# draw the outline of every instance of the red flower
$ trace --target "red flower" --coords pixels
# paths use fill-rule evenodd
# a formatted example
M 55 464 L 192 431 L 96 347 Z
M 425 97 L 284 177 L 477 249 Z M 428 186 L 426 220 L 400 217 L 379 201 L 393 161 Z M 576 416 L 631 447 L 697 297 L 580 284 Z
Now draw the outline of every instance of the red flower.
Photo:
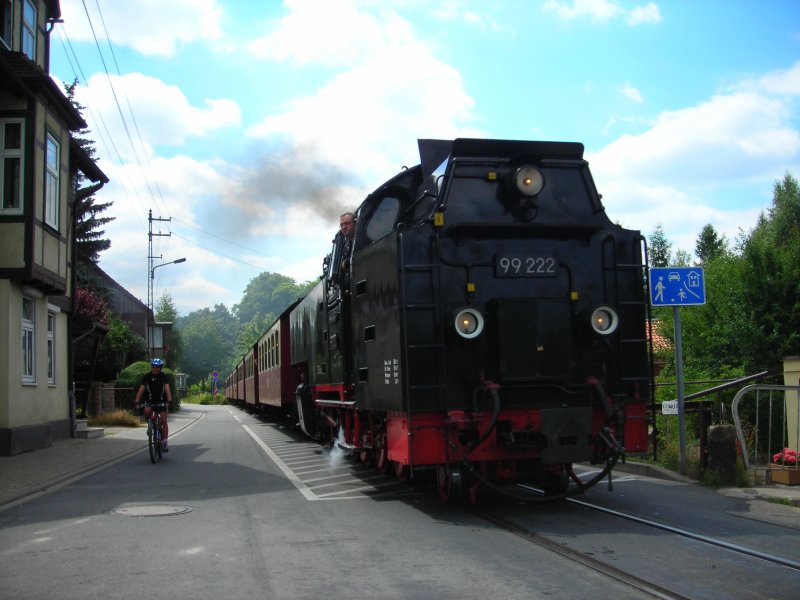
M 796 450 L 786 447 L 784 450 L 773 455 L 773 462 L 777 464 L 790 465 L 794 465 L 798 463 L 798 454 Z

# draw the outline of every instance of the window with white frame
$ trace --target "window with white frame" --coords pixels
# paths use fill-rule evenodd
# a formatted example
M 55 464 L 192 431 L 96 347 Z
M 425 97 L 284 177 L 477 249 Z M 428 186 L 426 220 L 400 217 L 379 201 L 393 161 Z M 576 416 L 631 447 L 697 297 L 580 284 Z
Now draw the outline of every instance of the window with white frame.
M 23 0 L 22 27 L 22 52 L 32 60 L 36 61 L 36 35 L 37 13 L 36 5 L 30 0 Z
M 17 119 L 0 119 L 0 183 L 2 192 L 2 204 L 0 208 L 0 213 L 22 213 L 22 201 L 23 141 L 24 121 Z
M 48 384 L 55 384 L 56 380 L 55 372 L 56 366 L 56 353 L 55 340 L 56 334 L 56 318 L 54 313 L 48 311 L 47 324 L 47 344 L 48 366 Z
M 60 149 L 59 145 L 53 136 L 48 133 L 46 145 L 45 197 L 45 223 L 58 231 L 59 225 L 59 218 L 60 206 L 59 197 L 60 193 L 59 178 L 60 180 L 59 157 Z
M 36 379 L 35 362 L 35 311 L 36 305 L 35 300 L 27 297 L 22 297 L 22 377 L 23 383 L 35 383 Z

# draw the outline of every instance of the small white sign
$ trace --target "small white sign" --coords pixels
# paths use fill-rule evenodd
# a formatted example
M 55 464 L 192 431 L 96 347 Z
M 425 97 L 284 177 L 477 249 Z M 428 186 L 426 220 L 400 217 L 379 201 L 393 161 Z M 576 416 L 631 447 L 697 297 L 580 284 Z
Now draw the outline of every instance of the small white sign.
M 666 401 L 661 404 L 662 410 L 662 414 L 668 415 L 667 414 L 678 415 L 678 400 L 673 400 L 671 401 Z

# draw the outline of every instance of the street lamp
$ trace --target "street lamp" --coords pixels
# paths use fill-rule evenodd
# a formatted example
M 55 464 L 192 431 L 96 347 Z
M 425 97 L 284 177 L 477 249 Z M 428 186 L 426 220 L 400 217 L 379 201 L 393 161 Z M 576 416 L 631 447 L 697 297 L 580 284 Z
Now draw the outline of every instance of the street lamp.
M 148 308 L 150 312 L 148 319 L 149 323 L 147 328 L 148 338 L 147 342 L 148 356 L 153 359 L 153 348 L 154 342 L 153 327 L 155 322 L 154 315 L 154 308 L 153 287 L 154 273 L 157 268 L 173 264 L 184 263 L 187 259 L 184 257 L 172 261 L 159 264 L 152 267 L 150 271 L 151 279 L 149 283 L 149 297 L 151 304 Z
M 164 263 L 157 265 L 154 266 L 151 270 L 151 282 L 154 278 L 154 273 L 155 269 L 160 267 L 165 266 L 172 264 L 176 264 L 184 262 L 188 259 L 185 258 L 180 258 L 173 261 Z

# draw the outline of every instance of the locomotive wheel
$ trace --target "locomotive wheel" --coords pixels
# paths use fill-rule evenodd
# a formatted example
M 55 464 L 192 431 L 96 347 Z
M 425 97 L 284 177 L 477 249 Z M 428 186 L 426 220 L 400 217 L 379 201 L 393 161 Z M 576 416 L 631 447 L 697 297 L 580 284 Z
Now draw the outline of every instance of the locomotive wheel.
M 391 462 L 388 457 L 388 450 L 386 444 L 386 431 L 381 431 L 376 435 L 374 452 L 375 462 L 375 466 L 378 471 L 382 473 L 388 473 L 391 465 Z
M 362 449 L 358 452 L 357 457 L 361 463 L 367 466 L 372 466 L 375 461 L 375 450 L 374 445 L 372 442 L 372 436 L 368 433 L 363 433 L 361 443 Z
M 405 465 L 399 462 L 395 461 L 394 464 L 394 469 L 395 475 L 398 481 L 402 483 L 407 483 L 409 480 L 409 475 L 410 471 L 407 464 Z
M 448 503 L 459 502 L 462 498 L 462 485 L 463 479 L 460 465 L 455 464 L 439 464 L 437 467 L 437 486 L 439 497 L 442 501 Z
M 554 496 L 562 494 L 567 491 L 570 479 L 568 474 L 565 472 L 559 472 L 557 473 L 549 473 L 543 486 L 543 491 L 546 496 Z

